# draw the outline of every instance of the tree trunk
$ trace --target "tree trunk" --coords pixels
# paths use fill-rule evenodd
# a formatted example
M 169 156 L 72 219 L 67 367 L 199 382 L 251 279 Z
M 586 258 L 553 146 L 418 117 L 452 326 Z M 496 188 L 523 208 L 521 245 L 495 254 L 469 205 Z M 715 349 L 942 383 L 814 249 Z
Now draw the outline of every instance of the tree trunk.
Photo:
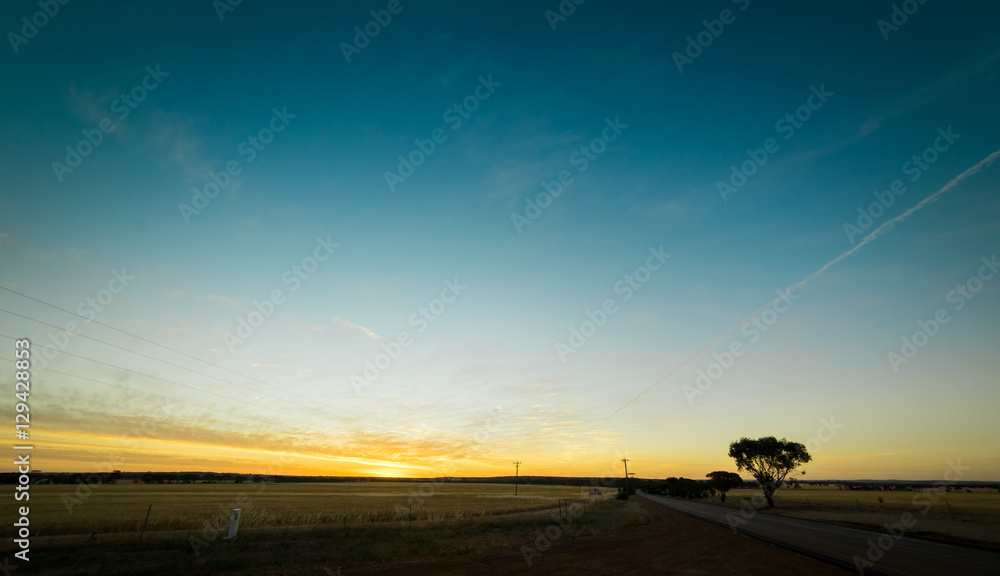
M 773 491 L 769 491 L 765 490 L 764 493 L 767 503 L 769 508 L 774 508 L 773 495 Z

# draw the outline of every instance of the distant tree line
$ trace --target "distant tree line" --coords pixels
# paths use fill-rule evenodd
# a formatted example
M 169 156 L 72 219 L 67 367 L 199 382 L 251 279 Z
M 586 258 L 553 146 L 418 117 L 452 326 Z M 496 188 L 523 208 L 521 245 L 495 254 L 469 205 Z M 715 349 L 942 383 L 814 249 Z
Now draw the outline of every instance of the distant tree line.
M 48 484 L 65 485 L 82 483 L 93 484 L 97 483 L 108 484 L 124 483 L 165 484 L 220 483 L 261 482 L 266 480 L 271 481 L 271 477 L 235 473 L 179 472 L 124 472 L 116 470 L 111 472 L 77 473 L 58 473 L 33 471 L 30 476 L 32 484 Z M 0 473 L 0 484 L 16 484 L 19 473 Z
M 476 483 L 514 483 L 515 476 L 481 477 L 392 478 L 345 476 L 267 475 L 236 473 L 198 472 L 125 472 L 116 470 L 112 472 L 98 472 L 86 473 L 33 471 L 30 476 L 32 484 L 67 484 L 88 483 L 93 484 L 95 475 L 105 484 L 124 483 L 167 484 L 220 483 L 268 483 L 365 482 L 371 481 L 386 482 L 418 483 L 430 480 L 449 482 Z M 623 477 L 573 477 L 521 476 L 516 479 L 520 485 L 562 485 L 618 488 L 622 486 Z M 0 473 L 0 484 L 17 484 L 19 473 Z
M 237 473 L 197 472 L 125 472 L 116 470 L 112 472 L 77 473 L 33 471 L 30 475 L 32 484 L 59 484 L 66 485 L 82 483 L 95 484 L 95 476 L 104 484 L 126 483 L 135 484 L 254 483 L 359 482 L 375 481 L 382 482 L 418 483 L 430 480 L 438 482 L 514 484 L 515 476 L 476 477 L 390 478 L 343 476 L 266 475 Z M 638 488 L 650 494 L 695 499 L 725 494 L 719 482 L 734 484 L 728 487 L 760 488 L 760 483 L 750 478 L 734 485 L 736 474 L 727 472 L 711 472 L 707 481 L 677 477 L 662 479 L 629 478 L 628 485 L 630 495 Z M 837 486 L 843 490 L 866 491 L 917 491 L 933 486 L 934 481 L 809 481 L 793 479 L 788 482 L 794 489 L 803 486 Z M 517 480 L 520 485 L 557 485 L 612 489 L 624 489 L 623 477 L 589 477 L 521 476 Z M 963 484 L 948 486 L 950 490 L 974 488 L 1000 489 L 1000 483 L 971 481 Z M 15 472 L 0 473 L 0 484 L 17 484 L 19 474 Z M 712 475 L 729 480 L 715 480 Z

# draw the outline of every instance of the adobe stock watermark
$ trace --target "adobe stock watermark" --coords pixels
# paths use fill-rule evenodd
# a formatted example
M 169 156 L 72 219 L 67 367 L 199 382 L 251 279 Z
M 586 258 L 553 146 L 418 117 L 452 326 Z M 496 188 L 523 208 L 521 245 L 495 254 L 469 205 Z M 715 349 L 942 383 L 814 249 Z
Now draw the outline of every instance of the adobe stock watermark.
M 99 289 L 93 296 L 88 296 L 76 307 L 75 312 L 77 316 L 82 317 L 87 321 L 82 325 L 74 320 L 67 321 L 60 332 L 49 332 L 47 336 L 51 345 L 43 345 L 38 348 L 38 352 L 34 357 L 34 365 L 39 368 L 45 368 L 59 353 L 68 347 L 72 337 L 82 334 L 82 327 L 94 321 L 98 314 L 102 312 L 114 302 L 117 296 L 123 292 L 137 277 L 128 273 L 124 266 L 120 271 L 116 269 L 110 270 L 111 277 L 104 288 Z
M 864 576 L 866 568 L 873 568 L 878 561 L 902 539 L 906 532 L 914 527 L 918 520 L 912 512 L 907 511 L 901 514 L 897 522 L 883 524 L 885 534 L 867 540 L 868 546 L 863 557 L 859 554 L 854 555 L 852 560 L 860 576 Z M 922 490 L 912 498 L 911 505 L 920 515 L 924 516 L 931 511 L 933 504 L 940 500 L 939 494 L 948 492 L 949 487 L 957 483 L 972 467 L 962 465 L 960 458 L 955 461 L 949 461 L 943 475 L 943 481 L 938 481 L 934 483 L 933 487 Z
M 533 558 L 540 556 L 551 547 L 553 543 L 560 539 L 573 523 L 573 520 L 582 516 L 584 511 L 582 505 L 574 502 L 567 507 L 567 511 L 564 516 L 554 509 L 550 514 L 552 521 L 544 530 L 537 530 L 533 548 L 523 545 L 520 550 L 528 566 L 532 566 Z
M 120 449 L 110 453 L 106 461 L 92 463 L 95 472 L 77 480 L 77 486 L 72 493 L 66 491 L 61 495 L 61 499 L 68 514 L 72 515 L 76 507 L 85 503 L 93 493 L 93 487 L 117 480 L 116 473 L 121 468 L 125 460 Z M 167 402 L 159 398 L 152 414 L 140 414 L 139 424 L 134 424 L 127 433 L 120 436 L 119 440 L 123 442 L 126 448 L 138 449 L 140 441 L 153 439 L 158 425 L 157 417 L 170 418 L 172 409 Z
M 394 16 L 400 14 L 405 7 L 400 0 L 389 0 L 385 9 L 369 11 L 373 18 L 362 27 L 354 27 L 355 35 L 352 43 L 341 42 L 339 46 L 348 64 L 352 62 L 352 57 L 361 54 L 362 50 L 370 45 L 373 39 L 377 37 L 392 21 Z
M 398 359 L 404 350 L 413 344 L 413 336 L 408 330 L 402 330 L 397 334 L 396 338 L 388 343 L 379 342 L 382 352 L 376 354 L 373 359 L 364 359 L 365 366 L 361 376 L 354 374 L 350 376 L 350 381 L 356 392 L 360 395 L 362 389 L 375 381 Z M 452 280 L 445 280 L 439 297 L 430 300 L 426 306 L 422 306 L 408 317 L 409 325 L 416 328 L 418 334 L 426 332 L 432 323 L 436 321 L 459 296 L 467 290 L 468 286 L 460 283 L 457 277 Z
M 55 17 L 60 11 L 60 6 L 66 6 L 71 0 L 39 0 L 36 4 L 42 9 L 34 13 L 29 17 L 26 16 L 21 18 L 22 25 L 20 30 L 21 34 L 19 35 L 14 32 L 9 32 L 7 37 L 15 54 L 19 54 L 20 46 L 26 44 L 37 35 L 39 31 L 47 25 L 51 19 Z
M 82 164 L 83 160 L 91 155 L 103 142 L 106 135 L 111 133 L 116 129 L 115 122 L 111 117 L 104 117 L 98 122 L 97 127 L 90 129 L 83 129 L 81 132 L 84 137 L 74 146 L 69 144 L 65 148 L 67 152 L 63 162 L 54 161 L 50 164 L 59 183 L 63 183 L 64 175 L 71 173 Z M 125 120 L 148 96 L 153 91 L 161 85 L 163 81 L 170 73 L 162 71 L 159 64 L 154 67 L 146 66 L 145 70 L 147 74 L 130 91 L 122 93 L 111 103 L 110 108 L 111 112 L 116 114 L 118 120 Z
M 212 7 L 215 11 L 220 22 L 223 22 L 227 13 L 235 12 L 235 8 L 242 4 L 243 0 L 213 0 Z
M 726 513 L 726 519 L 727 523 L 734 534 L 739 534 L 739 528 L 750 522 L 757 514 L 760 509 L 767 506 L 767 499 L 760 491 L 752 495 L 750 499 L 742 499 L 739 513 Z M 826 444 L 833 440 L 838 432 L 845 425 L 836 423 L 834 416 L 827 419 L 823 417 L 820 421 L 815 435 L 805 442 L 805 446 L 810 455 L 815 456 L 822 448 Z M 775 492 L 784 484 L 784 480 L 775 488 Z
M 876 23 L 879 30 L 883 37 L 884 41 L 888 41 L 890 33 L 896 32 L 909 21 L 910 16 L 915 15 L 921 6 L 927 3 L 927 0 L 904 0 L 900 5 L 892 4 L 892 9 L 888 21 L 884 19 L 879 19 Z
M 398 520 L 407 520 L 414 510 L 419 510 L 429 499 L 435 495 L 437 490 L 445 484 L 445 478 L 450 477 L 457 467 L 456 459 L 449 459 L 437 479 L 433 481 L 423 481 L 417 490 L 412 488 L 408 490 L 409 496 L 406 507 L 400 504 L 393 505 Z M 452 447 L 453 453 L 466 453 L 474 450 L 486 442 L 495 431 L 503 427 L 509 417 L 501 406 L 495 406 L 488 411 L 489 416 L 483 421 L 483 425 L 471 436 L 472 440 L 458 444 Z
M 564 535 L 573 520 L 582 516 L 584 511 L 582 506 L 578 503 L 572 503 L 566 509 L 567 522 L 563 522 L 557 511 L 551 512 L 553 523 L 543 530 L 537 530 L 535 539 L 532 546 L 523 545 L 520 550 L 528 566 L 531 567 L 534 558 L 539 557 Z M 621 472 L 613 465 L 604 471 L 602 476 L 591 479 L 591 487 L 615 488 L 621 477 Z M 622 458 L 627 456 L 619 451 L 614 462 L 619 465 Z
M 684 53 L 676 51 L 671 55 L 679 73 L 683 73 L 685 65 L 691 64 L 704 53 L 704 50 L 711 46 L 717 38 L 721 36 L 726 26 L 734 23 L 737 15 L 730 9 L 726 8 L 721 11 L 718 19 L 712 20 L 703 20 L 702 24 L 705 29 L 692 36 L 686 38 L 687 42 Z M 740 12 L 745 11 L 750 5 L 750 0 L 730 0 L 739 7 Z
M 542 192 L 538 193 L 534 199 L 530 198 L 525 199 L 525 206 L 523 214 L 515 212 L 510 215 L 514 226 L 519 234 L 523 232 L 525 226 L 529 226 L 541 216 L 543 210 L 551 205 L 575 180 L 570 170 L 561 170 L 557 175 L 557 180 L 541 182 Z M 602 155 L 606 152 L 609 145 L 617 140 L 630 125 L 620 122 L 620 116 L 616 116 L 613 121 L 609 118 L 605 118 L 605 127 L 601 130 L 600 135 L 570 154 L 568 160 L 571 165 L 576 167 L 578 174 L 582 174 Z
M 760 313 L 755 315 L 741 327 L 740 333 L 747 338 L 746 343 L 741 339 L 733 340 L 726 351 L 713 353 L 714 360 L 703 370 L 698 368 L 694 386 L 685 383 L 682 388 L 689 405 L 693 405 L 695 398 L 701 396 L 729 370 L 733 367 L 737 359 L 745 354 L 748 346 L 755 343 L 777 322 L 781 315 L 788 311 L 800 297 L 793 294 L 787 290 L 783 291 L 779 289 L 775 291 L 778 297 L 773 300 Z
M 204 551 L 208 551 L 211 546 L 221 535 L 226 533 L 226 529 L 230 524 L 234 507 L 243 510 L 252 507 L 252 495 L 247 492 L 241 492 L 227 505 L 219 505 L 217 511 L 204 521 L 201 532 L 198 536 L 192 535 L 188 537 L 189 544 L 196 557 L 200 557 Z M 256 491 L 257 495 L 263 494 L 271 482 L 269 478 L 283 474 L 286 464 L 290 464 L 294 459 L 289 453 L 283 451 L 278 454 L 276 464 L 272 458 L 269 463 Z
M 244 344 L 265 321 L 275 314 L 279 306 L 286 302 L 286 294 L 281 288 L 276 288 L 262 301 L 254 300 L 253 305 L 254 309 L 244 316 L 238 317 L 235 335 L 227 331 L 222 335 L 230 354 L 235 354 L 238 346 Z M 303 282 L 316 273 L 322 263 L 326 261 L 340 245 L 332 242 L 330 235 L 326 238 L 317 237 L 316 245 L 311 254 L 284 271 L 281 276 L 282 284 L 289 286 L 289 292 L 295 292 L 302 286 Z
M 748 158 L 739 165 L 730 165 L 731 173 L 727 182 L 722 180 L 717 181 L 716 186 L 724 202 L 728 202 L 729 195 L 736 192 L 745 185 L 750 177 L 754 175 L 769 161 L 770 157 L 780 150 L 780 144 L 776 138 L 767 138 L 760 148 L 746 150 Z M 785 141 L 789 140 L 812 118 L 814 113 L 820 110 L 835 93 L 826 90 L 825 83 L 818 87 L 814 86 L 810 87 L 811 94 L 806 98 L 806 103 L 779 118 L 774 125 L 775 131 L 782 135 Z
M 858 217 L 854 225 L 845 221 L 843 228 L 848 240 L 853 244 L 883 216 L 888 208 L 894 204 L 895 198 L 907 193 L 907 187 L 901 179 L 895 179 L 886 190 L 872 192 L 876 202 L 871 203 L 867 208 L 857 207 Z M 938 162 L 942 154 L 950 150 L 956 141 L 961 138 L 961 134 L 955 134 L 950 125 L 947 129 L 937 128 L 937 136 L 932 145 L 924 149 L 920 154 L 916 154 L 902 164 L 901 169 L 904 175 L 909 176 L 909 182 L 917 182 L 934 164 Z
M 442 126 L 431 131 L 430 137 L 422 140 L 418 138 L 414 140 L 415 148 L 407 154 L 398 156 L 399 163 L 395 172 L 391 171 L 384 171 L 384 177 L 390 192 L 395 192 L 397 185 L 403 183 L 415 173 L 416 169 L 425 163 L 436 151 L 440 145 L 447 141 L 448 135 Z M 459 102 L 444 110 L 442 117 L 444 123 L 450 126 L 452 131 L 457 131 L 468 122 L 472 113 L 478 110 L 483 102 L 490 98 L 502 83 L 494 81 L 491 74 L 485 77 L 481 75 L 478 77 L 479 83 L 471 94 Z
M 577 7 L 585 3 L 586 0 L 561 0 L 557 6 L 556 10 L 548 9 L 543 13 L 552 31 L 557 30 L 557 25 L 567 21 L 568 17 L 575 13 Z
M 192 218 L 202 213 L 219 194 L 223 190 L 229 186 L 233 178 L 241 173 L 243 168 L 239 160 L 234 159 L 227 162 L 224 170 L 217 172 L 210 170 L 208 177 L 211 181 L 206 183 L 201 189 L 193 188 L 191 205 L 184 203 L 178 204 L 178 209 L 186 224 L 190 224 Z M 274 141 L 276 134 L 283 132 L 290 123 L 297 115 L 288 113 L 286 105 L 280 111 L 276 108 L 272 108 L 272 116 L 267 125 L 257 131 L 256 135 L 250 135 L 237 145 L 236 151 L 241 157 L 245 157 L 245 163 L 249 164 L 257 158 L 258 154 Z
M 930 341 L 938 334 L 943 326 L 951 321 L 951 317 L 947 308 L 941 307 L 930 318 L 918 321 L 918 330 L 909 337 L 902 337 L 899 352 L 891 351 L 887 353 L 887 360 L 894 373 L 899 373 L 900 366 L 907 364 L 917 356 L 920 350 L 927 346 Z M 995 277 L 1000 271 L 1000 264 L 995 253 L 989 260 L 986 256 L 981 258 L 982 265 L 975 274 L 971 276 L 963 283 L 958 285 L 946 294 L 946 301 L 951 304 L 954 312 L 960 311 L 983 289 L 984 285 Z
M 836 423 L 835 418 L 831 416 L 828 421 L 826 417 L 821 418 L 815 435 L 806 441 L 804 444 L 808 452 L 813 456 L 820 452 L 823 446 L 832 440 L 839 430 L 843 428 L 843 424 Z
M 600 306 L 594 310 L 587 310 L 584 314 L 586 318 L 579 326 L 568 327 L 569 337 L 566 344 L 558 340 L 555 344 L 555 351 L 564 365 L 570 356 L 576 354 L 607 322 L 609 318 L 619 311 L 619 301 L 615 299 L 609 298 L 604 300 Z M 621 295 L 620 303 L 624 303 L 630 300 L 637 291 L 652 278 L 653 273 L 659 270 L 673 254 L 665 252 L 662 245 L 657 248 L 650 247 L 644 264 L 614 283 L 613 288 L 614 292 Z

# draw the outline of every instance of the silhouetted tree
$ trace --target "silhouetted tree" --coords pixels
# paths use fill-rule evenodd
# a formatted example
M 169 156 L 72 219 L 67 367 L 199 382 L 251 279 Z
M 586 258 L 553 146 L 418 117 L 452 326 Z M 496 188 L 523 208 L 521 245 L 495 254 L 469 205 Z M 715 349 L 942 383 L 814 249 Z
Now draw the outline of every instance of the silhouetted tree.
M 730 489 L 738 487 L 743 483 L 742 479 L 738 474 L 724 471 L 714 471 L 705 476 L 710 479 L 710 486 L 720 493 L 721 502 L 725 502 L 726 494 Z
M 704 498 L 711 488 L 707 481 L 699 481 L 681 477 L 669 477 L 664 480 L 663 484 L 669 496 L 690 499 L 699 499 Z
M 788 474 L 801 465 L 812 460 L 804 445 L 771 436 L 757 439 L 742 438 L 730 445 L 729 456 L 735 459 L 738 470 L 749 472 L 759 483 L 769 507 L 774 507 L 773 493 L 780 488 Z

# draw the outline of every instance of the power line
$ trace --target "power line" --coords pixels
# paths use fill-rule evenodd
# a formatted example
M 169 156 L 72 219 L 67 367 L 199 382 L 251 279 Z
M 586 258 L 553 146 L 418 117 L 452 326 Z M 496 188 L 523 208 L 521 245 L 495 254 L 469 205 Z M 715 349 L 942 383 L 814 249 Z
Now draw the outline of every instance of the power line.
M 294 416 L 298 419 L 304 419 L 322 425 L 327 425 L 330 423 L 311 419 L 305 418 L 299 414 L 290 413 L 276 410 L 272 408 L 257 405 L 247 401 L 210 391 L 205 390 L 189 385 L 156 376 L 147 374 L 112 364 L 63 351 L 63 354 L 110 367 L 114 369 L 125 371 L 145 377 L 165 382 L 221 398 L 227 400 L 238 402 L 252 407 L 290 416 Z M 16 338 L 0 333 L 0 337 L 6 338 L 12 340 L 16 340 Z M 34 369 L 42 369 L 57 372 L 46 367 L 33 366 Z
M 260 394 L 277 400 L 287 402 L 301 408 L 305 408 L 319 413 L 325 416 L 332 416 L 321 411 L 316 408 L 304 405 L 241 385 L 183 366 L 108 342 L 89 336 L 79 333 L 73 333 L 77 336 L 110 346 L 134 354 L 184 370 L 231 385 L 256 394 Z M 61 327 L 8 310 L 0 307 L 0 311 L 31 321 L 54 328 L 61 331 L 65 331 L 65 327 Z M 353 418 L 357 418 L 352 415 L 348 415 Z
M 250 421 L 258 424 L 262 423 L 260 419 L 235 413 L 227 412 L 219 409 L 201 405 L 186 401 L 177 399 L 162 395 L 135 389 L 120 385 L 75 374 L 64 372 L 50 368 L 34 366 L 32 369 L 41 369 L 52 373 L 88 381 L 125 390 L 132 393 L 144 395 L 162 399 L 171 402 L 187 405 L 195 408 L 219 413 L 227 417 L 235 417 Z M 17 360 L 0 357 L 1 360 L 14 364 Z M 1 334 L 2 337 L 12 339 L 11 337 Z M 124 368 L 116 367 L 123 370 L 130 371 Z M 250 405 L 260 409 L 261 407 L 254 405 Z M 159 379 L 158 377 L 150 376 L 146 376 Z M 67 355 L 76 356 L 71 354 Z
M 190 402 L 184 401 L 153 393 L 135 389 L 74 374 L 67 373 L 49 368 L 42 368 L 37 366 L 32 369 L 40 369 L 57 374 L 68 376 L 101 384 L 118 388 L 131 392 L 159 398 L 176 403 L 184 404 L 201 409 L 218 412 L 227 416 L 235 416 L 259 423 L 260 420 L 238 414 L 229 413 L 218 409 L 199 405 Z M 14 364 L 15 360 L 4 358 L 0 359 Z
M 261 380 L 212 363 L 187 353 L 110 325 L 95 319 L 89 318 L 39 299 L 0 285 L 0 289 L 99 325 L 128 336 L 154 345 L 208 365 L 297 397 L 312 403 L 318 404 L 341 414 L 341 418 L 347 418 L 352 423 L 356 424 L 362 417 L 325 403 L 276 386 Z M 312 410 L 324 416 L 333 416 L 311 406 L 306 406 L 290 400 L 262 392 L 189 368 L 182 366 L 82 334 L 76 332 L 76 335 L 166 364 L 258 394 L 289 403 L 298 407 Z M 0 310 L 62 331 L 66 329 L 1 308 Z M 370 422 L 365 425 L 393 434 L 400 434 L 399 430 L 377 423 Z
M 515 466 L 515 495 L 517 495 L 517 488 L 518 486 L 517 481 L 518 477 L 519 465 L 523 462 L 519 461 L 512 462 Z
M 137 339 L 154 345 L 195 360 L 202 363 L 250 380 L 313 402 L 318 401 L 278 387 L 269 383 L 210 362 L 190 354 L 165 345 L 110 325 L 93 318 L 89 318 L 31 296 L 0 285 L 1 289 L 50 307 L 97 324 Z M 329 408 L 345 413 L 352 417 L 356 416 L 332 406 L 319 402 Z
M 623 458 L 622 461 L 625 467 L 625 477 L 624 486 L 625 496 L 625 500 L 628 500 L 629 495 L 628 486 L 628 478 L 629 474 L 627 468 L 627 462 L 630 461 L 626 458 Z
M 336 407 L 328 405 L 317 400 L 300 395 L 292 391 L 283 389 L 269 383 L 224 367 L 190 354 L 110 325 L 93 318 L 89 318 L 31 296 L 0 285 L 1 289 L 44 305 L 81 318 L 137 339 L 187 357 L 202 363 L 261 384 L 312 402 L 317 402 L 327 407 L 345 414 L 353 418 L 358 417 Z

